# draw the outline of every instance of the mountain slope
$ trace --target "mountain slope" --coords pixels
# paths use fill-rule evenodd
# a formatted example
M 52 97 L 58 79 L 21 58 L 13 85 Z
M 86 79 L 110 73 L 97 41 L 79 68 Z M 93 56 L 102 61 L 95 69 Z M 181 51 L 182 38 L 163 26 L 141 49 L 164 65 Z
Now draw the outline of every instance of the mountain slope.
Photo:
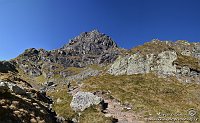
M 192 119 L 195 123 L 195 118 L 199 118 L 200 109 L 199 105 L 200 85 L 200 43 L 190 43 L 186 41 L 178 41 L 174 42 L 155 40 L 129 50 L 119 48 L 115 42 L 108 36 L 96 30 L 92 31 L 83 33 L 71 40 L 61 48 L 49 51 L 42 49 L 38 49 L 32 48 L 27 50 L 16 58 L 10 61 L 9 64 L 2 62 L 0 69 L 2 71 L 1 80 L 5 78 L 2 72 L 13 73 L 6 78 L 18 78 L 17 81 L 21 80 L 28 85 L 38 93 L 44 93 L 51 98 L 53 102 L 51 106 L 56 113 L 58 118 L 56 122 L 64 122 L 71 121 L 75 122 L 92 123 L 96 121 L 102 122 L 135 122 L 139 121 L 144 122 L 148 120 L 159 118 L 158 113 L 169 114 L 183 114 L 177 117 L 172 116 L 166 118 L 181 118 Z M 187 113 L 192 111 L 198 113 L 192 116 Z M 98 103 L 92 98 L 98 96 Z M 52 119 L 57 116 L 51 116 Z

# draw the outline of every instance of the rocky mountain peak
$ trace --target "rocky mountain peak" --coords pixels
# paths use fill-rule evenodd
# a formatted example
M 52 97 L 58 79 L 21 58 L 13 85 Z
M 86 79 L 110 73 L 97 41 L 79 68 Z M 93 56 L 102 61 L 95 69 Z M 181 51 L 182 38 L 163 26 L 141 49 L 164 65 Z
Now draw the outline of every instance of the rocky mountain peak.
M 40 52 L 36 49 L 34 48 L 28 48 L 30 49 L 26 49 L 23 54 L 24 54 L 24 56 L 36 55 Z
M 81 68 L 89 65 L 96 64 L 107 64 L 112 62 L 117 58 L 119 53 L 119 49 L 114 41 L 108 36 L 102 33 L 101 33 L 97 30 L 91 30 L 93 31 L 81 33 L 80 35 L 69 41 L 70 42 L 63 47 L 62 48 L 49 51 L 47 51 L 43 49 L 38 49 L 32 48 L 28 49 L 23 53 L 15 59 L 20 68 L 26 73 L 27 73 L 32 76 L 39 76 L 43 73 L 45 67 L 43 66 L 50 66 L 53 64 L 57 64 L 57 66 L 60 66 L 65 68 L 72 67 L 76 67 Z
M 25 52 L 18 57 L 14 59 L 14 62 L 0 62 L 0 93 L 6 101 L 10 100 L 10 96 L 17 97 L 21 95 L 19 99 L 10 101 L 8 104 L 4 101 L 0 101 L 1 110 L 0 114 L 16 114 L 16 117 L 11 117 L 13 121 L 17 121 L 17 118 L 24 120 L 22 116 L 25 109 L 25 121 L 42 122 L 58 122 L 63 123 L 68 119 L 74 122 L 84 122 L 82 118 L 85 118 L 87 114 L 90 119 L 94 114 L 100 114 L 93 119 L 105 117 L 114 117 L 118 122 L 132 122 L 138 119 L 132 111 L 143 106 L 141 113 L 143 109 L 150 114 L 155 114 L 161 109 L 167 109 L 172 106 L 171 110 L 175 112 L 179 109 L 188 109 L 192 106 L 199 111 L 199 107 L 194 106 L 199 103 L 199 99 L 200 87 L 200 43 L 193 43 L 182 40 L 174 41 L 164 41 L 155 39 L 142 45 L 129 50 L 118 48 L 115 42 L 108 36 L 96 30 L 88 32 L 85 32 L 76 37 L 63 47 L 58 49 L 47 51 L 43 49 L 37 49 L 33 48 L 25 50 Z M 27 97 L 34 104 L 28 102 L 21 103 L 21 98 Z M 14 109 L 12 105 L 17 103 L 27 104 L 26 107 L 19 105 Z M 182 104 L 174 100 L 177 96 L 182 100 Z M 153 102 L 148 105 L 145 104 L 149 100 Z M 31 107 L 31 110 L 27 110 L 27 107 Z M 140 113 L 145 117 L 148 115 Z M 52 112 L 52 107 L 56 112 Z M 192 86 L 188 86 L 191 82 Z M 3 111 L 11 111 L 6 113 Z M 48 96 L 51 96 L 52 101 Z M 43 115 L 44 111 L 47 114 Z M 156 109 L 154 101 L 156 103 Z M 79 114 L 81 111 L 81 117 Z M 156 94 L 156 99 L 154 100 Z M 2 121 L 1 116 L 0 121 Z M 114 119 L 109 119 L 113 121 Z
M 73 39 L 70 40 L 68 45 L 67 43 L 66 45 L 62 48 L 67 50 L 71 50 L 73 49 L 77 51 L 78 50 L 85 50 L 82 52 L 86 51 L 84 52 L 94 51 L 98 52 L 98 53 L 111 48 L 117 48 L 117 44 L 108 36 L 107 35 L 102 33 L 95 29 L 96 30 L 93 30 L 89 32 L 84 32 L 82 33 L 78 36 Z

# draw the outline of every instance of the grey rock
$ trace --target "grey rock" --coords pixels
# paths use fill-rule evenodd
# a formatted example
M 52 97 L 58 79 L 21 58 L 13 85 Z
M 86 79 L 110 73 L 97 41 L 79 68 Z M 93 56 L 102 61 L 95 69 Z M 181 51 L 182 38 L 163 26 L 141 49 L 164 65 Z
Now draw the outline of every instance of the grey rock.
M 108 71 L 110 74 L 115 75 L 122 75 L 127 73 L 127 69 L 129 64 L 128 65 L 128 60 L 129 56 L 124 56 L 126 57 L 119 56 L 115 62 L 113 63 L 111 67 Z
M 56 101 L 57 103 L 61 103 L 62 101 L 59 97 Z
M 54 82 L 53 81 L 50 81 L 43 83 L 48 86 L 50 86 L 54 85 Z
M 173 64 L 173 61 L 177 59 L 177 56 L 175 52 L 169 51 L 165 51 L 163 52 L 158 54 L 155 58 L 153 54 L 152 54 L 144 56 L 140 56 L 139 54 L 130 55 L 123 57 L 120 56 L 112 65 L 108 72 L 113 75 L 122 75 L 126 74 L 128 75 L 135 74 L 139 74 L 148 73 L 151 71 L 155 71 L 159 73 L 166 74 L 172 74 L 176 72 L 176 68 Z
M 7 83 L 9 88 L 11 91 L 12 92 L 16 93 L 14 94 L 25 95 L 26 93 L 26 92 L 23 88 L 18 86 L 18 85 L 11 83 Z
M 97 105 L 101 103 L 100 102 L 103 100 L 101 98 L 97 96 L 92 93 L 88 92 L 77 92 L 73 97 L 73 98 L 70 104 L 71 108 L 75 111 L 83 111 L 87 108 L 93 105 Z
M 4 72 L 4 73 L 9 71 L 16 72 L 17 72 L 17 71 L 14 64 L 12 62 L 6 61 L 0 61 L 0 72 Z
M 96 30 L 94 30 L 90 32 L 85 32 L 81 34 L 73 39 L 69 41 L 70 42 L 62 47 L 62 48 L 54 50 L 48 51 L 43 50 L 45 49 L 40 49 L 38 50 L 34 48 L 28 49 L 16 59 L 17 63 L 24 72 L 30 74 L 28 75 L 36 77 L 41 75 L 42 74 L 46 76 L 47 79 L 49 73 L 45 73 L 43 72 L 43 68 L 50 67 L 50 68 L 53 72 L 54 68 L 55 67 L 51 67 L 51 64 L 60 64 L 58 65 L 65 67 L 63 68 L 72 67 L 84 67 L 93 64 L 107 64 L 113 62 L 117 57 L 119 53 L 119 49 L 114 41 L 108 36 Z M 47 64 L 46 67 L 44 67 L 44 64 Z M 29 63 L 28 67 L 27 63 Z
M 0 89 L 1 93 L 4 93 L 10 91 L 8 92 L 13 92 L 13 93 L 22 95 L 26 94 L 26 91 L 22 88 L 18 86 L 15 84 L 8 82 L 1 81 L 0 84 Z
M 190 73 L 190 68 L 186 66 L 184 66 L 183 68 L 182 66 L 181 73 L 183 75 L 189 75 Z
M 8 87 L 7 83 L 1 81 L 0 84 L 0 93 L 4 93 L 9 91 L 9 87 Z
M 87 69 L 76 75 L 71 76 L 67 77 L 66 78 L 66 82 L 69 83 L 73 81 L 75 81 L 80 82 L 80 81 L 85 79 L 89 77 L 96 76 L 100 73 L 99 72 L 98 70 L 94 70 L 90 68 L 88 69 Z
M 181 52 L 181 54 L 187 56 L 191 56 L 192 52 L 191 54 L 190 50 L 185 50 Z
M 152 60 L 153 55 L 147 55 L 145 59 L 145 57 L 141 57 L 138 55 L 131 55 L 128 60 L 128 62 L 127 75 L 135 74 L 139 74 L 148 73 L 150 70 L 150 66 L 153 61 Z
M 199 72 L 195 71 L 191 71 L 190 74 L 190 76 L 198 76 L 199 74 Z
M 33 68 L 35 69 L 30 69 L 29 72 L 30 75 L 36 77 L 41 75 L 42 74 L 41 70 L 40 70 L 36 68 L 37 69 Z
M 159 73 L 166 74 L 174 74 L 176 71 L 176 67 L 177 66 L 173 65 L 173 62 L 177 59 L 177 55 L 176 52 L 170 51 L 165 51 L 163 52 L 159 54 L 158 53 L 157 64 L 156 68 L 157 66 L 157 70 Z

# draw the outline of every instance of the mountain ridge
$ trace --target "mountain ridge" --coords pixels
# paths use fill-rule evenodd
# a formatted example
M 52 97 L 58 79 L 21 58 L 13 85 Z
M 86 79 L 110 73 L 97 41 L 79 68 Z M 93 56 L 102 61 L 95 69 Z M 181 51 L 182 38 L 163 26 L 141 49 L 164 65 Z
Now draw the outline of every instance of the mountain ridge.
M 38 49 L 32 48 L 28 49 L 13 60 L 5 62 L 0 62 L 0 66 L 1 80 L 6 81 L 5 83 L 17 83 L 16 85 L 21 87 L 19 83 L 27 83 L 40 94 L 45 94 L 48 98 L 52 98 L 53 103 L 49 103 L 49 108 L 55 110 L 56 114 L 52 117 L 58 120 L 54 122 L 94 122 L 94 120 L 98 120 L 102 122 L 129 122 L 146 121 L 146 118 L 151 118 L 161 111 L 175 113 L 181 113 L 179 111 L 184 111 L 190 108 L 194 108 L 197 113 L 200 113 L 200 108 L 198 105 L 199 100 L 200 66 L 200 43 L 192 43 L 182 40 L 174 42 L 166 41 L 162 41 L 155 39 L 142 45 L 133 48 L 129 50 L 120 48 L 110 37 L 94 29 L 93 31 L 81 33 L 80 35 L 69 41 L 69 43 L 58 49 L 48 51 L 44 49 Z M 98 101 L 92 100 L 93 97 L 97 97 Z M 180 99 L 180 102 L 176 99 L 177 95 Z M 91 116 L 95 117 L 91 121 Z M 3 84 L 0 87 L 5 88 Z

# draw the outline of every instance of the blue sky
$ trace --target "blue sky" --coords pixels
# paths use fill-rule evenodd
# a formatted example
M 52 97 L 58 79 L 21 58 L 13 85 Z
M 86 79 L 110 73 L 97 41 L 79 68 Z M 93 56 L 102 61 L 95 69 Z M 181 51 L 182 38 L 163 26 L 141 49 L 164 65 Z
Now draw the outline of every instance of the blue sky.
M 28 48 L 42 48 L 49 50 L 59 48 L 68 42 L 68 40 L 78 35 L 79 33 L 92 30 L 97 29 L 113 38 L 119 46 L 128 49 L 141 44 L 155 38 L 163 40 L 176 40 L 180 39 L 197 42 L 200 41 L 200 0 L 0 0 L 0 60 L 6 60 L 14 58 Z

